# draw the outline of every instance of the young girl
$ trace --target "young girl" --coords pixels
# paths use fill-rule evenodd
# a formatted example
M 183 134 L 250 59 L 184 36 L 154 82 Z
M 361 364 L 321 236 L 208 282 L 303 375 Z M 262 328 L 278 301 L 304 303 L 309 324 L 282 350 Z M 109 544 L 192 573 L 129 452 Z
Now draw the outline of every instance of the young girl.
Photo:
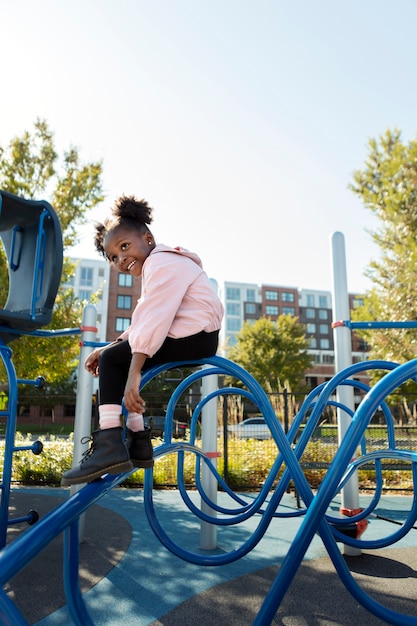
M 61 485 L 69 485 L 90 482 L 107 473 L 116 474 L 138 467 L 144 468 L 153 466 L 153 451 L 149 429 L 144 429 L 143 416 L 145 403 L 139 392 L 141 373 L 157 364 L 181 360 L 194 360 L 215 355 L 218 344 L 218 336 L 223 314 L 223 307 L 203 269 L 198 256 L 181 248 L 171 248 L 157 243 L 147 225 L 152 222 L 152 210 L 146 201 L 122 195 L 116 202 L 112 211 L 112 217 L 105 220 L 104 224 L 96 224 L 95 245 L 97 251 L 122 272 L 142 277 L 141 295 L 134 310 L 129 328 L 113 343 L 93 351 L 86 360 L 85 367 L 94 377 L 99 375 L 99 429 L 92 433 L 91 445 L 78 467 L 64 472 Z M 128 441 L 124 441 L 121 419 L 123 398 L 128 413 L 126 425 Z

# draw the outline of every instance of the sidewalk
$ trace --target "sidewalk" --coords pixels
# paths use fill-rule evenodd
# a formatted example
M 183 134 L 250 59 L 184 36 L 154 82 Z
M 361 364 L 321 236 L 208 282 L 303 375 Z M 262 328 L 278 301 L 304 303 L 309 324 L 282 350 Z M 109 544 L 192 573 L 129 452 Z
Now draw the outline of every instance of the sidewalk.
M 301 518 L 273 519 L 261 542 L 246 556 L 231 564 L 212 567 L 194 565 L 180 559 L 165 549 L 153 534 L 145 515 L 142 490 L 117 488 L 113 490 L 89 510 L 85 519 L 84 541 L 81 545 L 81 579 L 90 616 L 98 626 L 195 626 L 244 626 L 252 623 L 301 522 Z M 365 624 L 376 626 L 385 623 L 358 605 L 340 581 L 320 539 L 316 535 L 277 613 L 274 623 L 289 626 L 353 626 Z M 417 617 L 417 530 L 413 529 L 395 547 L 345 558 L 366 592 L 372 592 L 375 599 L 395 610 Z M 62 538 L 57 538 L 52 546 L 46 549 L 9 583 L 10 591 L 28 623 L 43 626 L 67 625 L 73 623 L 66 608 L 62 588 Z M 185 509 L 177 491 L 155 491 L 154 500 L 159 519 L 170 535 L 186 549 L 199 552 L 200 525 Z M 12 491 L 13 517 L 24 515 L 32 508 L 43 514 L 68 495 L 68 489 L 19 488 Z M 259 515 L 242 524 L 218 528 L 218 552 L 229 551 L 240 545 L 254 530 L 260 519 Z M 381 516 L 399 520 L 403 518 L 411 496 L 384 496 Z M 384 536 L 397 530 L 397 526 L 371 517 L 367 535 Z M 296 509 L 295 497 L 287 493 L 283 505 L 288 509 Z M 190 492 L 192 498 L 199 504 L 199 494 Z M 9 534 L 14 537 L 19 530 L 12 526 Z M 219 492 L 219 504 L 228 496 Z M 28 527 L 20 524 L 23 533 Z M 249 500 L 252 494 L 243 494 Z

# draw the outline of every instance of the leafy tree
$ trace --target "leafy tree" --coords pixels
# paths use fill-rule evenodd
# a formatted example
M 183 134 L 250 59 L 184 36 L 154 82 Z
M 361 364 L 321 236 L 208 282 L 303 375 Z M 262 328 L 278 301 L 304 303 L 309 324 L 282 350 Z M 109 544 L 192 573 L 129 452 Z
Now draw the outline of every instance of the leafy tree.
M 369 152 L 363 168 L 355 172 L 350 188 L 362 201 L 365 207 L 377 216 L 379 223 L 377 229 L 371 233 L 374 242 L 379 246 L 380 256 L 379 260 L 372 260 L 366 274 L 374 285 L 364 299 L 364 306 L 356 311 L 352 318 L 369 321 L 408 321 L 417 319 L 417 139 L 404 143 L 398 130 L 387 130 L 385 134 L 369 141 Z M 417 329 L 374 329 L 358 332 L 366 339 L 370 347 L 371 358 L 403 362 L 415 357 L 417 353 Z
M 228 353 L 229 358 L 246 369 L 268 392 L 278 392 L 284 384 L 290 388 L 292 392 L 299 391 L 303 386 L 304 371 L 312 365 L 312 358 L 307 354 L 308 344 L 305 333 L 305 327 L 295 318 L 289 315 L 280 315 L 275 323 L 267 318 L 261 318 L 252 324 L 246 322 L 237 336 L 237 343 L 231 347 Z
M 26 131 L 20 136 L 13 137 L 6 148 L 0 147 L 0 188 L 25 198 L 48 200 L 56 211 L 60 220 L 63 234 L 64 250 L 76 242 L 77 230 L 80 225 L 87 222 L 89 211 L 103 200 L 102 189 L 102 165 L 100 161 L 82 164 L 77 147 L 72 147 L 59 158 L 54 143 L 54 139 L 46 121 L 39 118 L 35 123 L 33 132 Z M 48 382 L 58 384 L 70 380 L 78 363 L 79 347 L 79 336 L 44 338 L 24 336 L 12 341 L 13 359 L 19 378 L 34 378 L 38 375 L 44 375 Z M 75 298 L 72 290 L 64 291 L 61 287 L 57 296 L 50 328 L 55 329 L 80 327 L 83 304 Z M 8 284 L 7 261 L 3 250 L 0 250 L 0 303 L 4 304 L 7 298 Z M 67 282 L 74 269 L 69 260 L 65 258 L 62 282 Z

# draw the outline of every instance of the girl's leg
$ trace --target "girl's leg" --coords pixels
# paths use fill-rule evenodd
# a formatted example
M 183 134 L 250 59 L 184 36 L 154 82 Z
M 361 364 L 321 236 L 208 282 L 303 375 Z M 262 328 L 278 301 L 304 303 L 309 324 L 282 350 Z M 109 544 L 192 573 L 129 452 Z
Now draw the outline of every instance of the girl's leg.
M 100 356 L 99 369 L 100 378 L 99 387 L 99 400 L 100 430 L 93 433 L 91 446 L 79 466 L 64 473 L 62 480 L 62 485 L 69 485 L 90 482 L 107 473 L 115 474 L 133 469 L 133 467 L 153 467 L 153 453 L 149 429 L 134 431 L 140 424 L 140 416 L 136 414 L 131 416 L 131 430 L 128 423 L 128 451 L 123 440 L 123 430 L 120 424 L 123 395 L 131 360 L 131 350 L 127 341 L 122 341 L 104 350 Z M 155 365 L 175 361 L 190 361 L 215 355 L 218 343 L 218 333 L 202 333 L 181 339 L 167 338 L 158 352 L 151 358 L 146 361 L 144 369 L 148 369 Z
M 112 404 L 121 405 L 125 386 L 132 356 L 130 346 L 128 341 L 121 341 L 107 348 L 101 353 L 99 361 L 99 400 L 100 404 Z
M 120 417 L 122 410 L 122 400 L 132 356 L 130 346 L 127 341 L 122 341 L 113 345 L 102 352 L 99 363 L 99 405 L 100 429 L 106 429 L 120 427 Z M 153 449 L 150 437 L 150 430 L 144 428 L 143 416 L 141 414 L 129 412 L 126 419 L 127 435 L 127 447 L 131 461 L 135 467 L 142 468 L 153 467 Z
M 120 417 L 122 409 L 122 400 L 132 355 L 128 341 L 121 341 L 111 346 L 102 352 L 99 362 L 99 371 L 100 375 L 99 382 L 99 419 L 101 429 L 109 428 L 120 426 Z M 128 413 L 127 426 L 130 430 L 135 432 L 144 430 L 143 417 L 137 413 Z
M 153 357 L 146 360 L 144 366 L 144 371 L 156 365 L 167 363 L 174 361 L 192 361 L 215 355 L 217 350 L 219 331 L 208 333 L 203 331 L 195 335 L 179 339 L 167 338 L 159 350 Z
M 61 485 L 83 484 L 94 480 L 107 473 L 116 474 L 130 470 L 134 468 L 124 441 L 123 429 L 121 425 L 122 399 L 131 357 L 130 345 L 125 340 L 107 348 L 101 354 L 99 364 L 100 373 L 99 386 L 99 413 L 100 429 L 93 432 L 91 446 L 80 462 L 79 466 L 65 472 L 61 481 Z
M 175 339 L 167 338 L 158 352 L 151 358 L 146 360 L 144 366 L 144 371 L 155 365 L 180 360 L 188 360 L 192 361 L 201 358 L 214 355 L 216 353 L 218 342 L 218 333 L 198 333 L 200 334 L 182 339 Z M 144 431 L 143 420 L 143 416 L 137 416 L 142 420 L 138 429 L 138 418 L 130 413 L 127 422 L 128 446 L 131 460 L 135 467 L 150 467 L 152 462 L 153 452 L 152 445 L 150 439 L 150 429 Z

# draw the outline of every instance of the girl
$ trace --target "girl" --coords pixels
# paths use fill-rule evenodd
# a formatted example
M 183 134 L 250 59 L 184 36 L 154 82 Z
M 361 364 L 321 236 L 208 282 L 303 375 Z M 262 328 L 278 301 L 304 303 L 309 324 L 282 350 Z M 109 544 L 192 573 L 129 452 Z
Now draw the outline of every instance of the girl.
M 147 202 L 133 197 L 122 196 L 115 203 L 111 218 L 106 219 L 103 224 L 96 224 L 95 245 L 97 251 L 122 272 L 142 277 L 141 295 L 134 310 L 129 328 L 113 343 L 93 351 L 86 360 L 85 367 L 94 377 L 99 375 L 99 429 L 92 433 L 91 446 L 85 454 L 79 466 L 65 472 L 62 478 L 62 486 L 90 482 L 107 473 L 116 474 L 138 467 L 153 467 L 153 451 L 149 429 L 144 429 L 143 416 L 145 403 L 139 392 L 141 373 L 155 365 L 180 360 L 194 360 L 215 355 L 218 344 L 218 336 L 223 315 L 223 307 L 203 269 L 198 256 L 181 248 L 173 248 L 157 243 L 147 225 L 152 222 L 152 211 Z M 125 444 L 121 424 L 122 398 L 127 410 L 127 440 Z

